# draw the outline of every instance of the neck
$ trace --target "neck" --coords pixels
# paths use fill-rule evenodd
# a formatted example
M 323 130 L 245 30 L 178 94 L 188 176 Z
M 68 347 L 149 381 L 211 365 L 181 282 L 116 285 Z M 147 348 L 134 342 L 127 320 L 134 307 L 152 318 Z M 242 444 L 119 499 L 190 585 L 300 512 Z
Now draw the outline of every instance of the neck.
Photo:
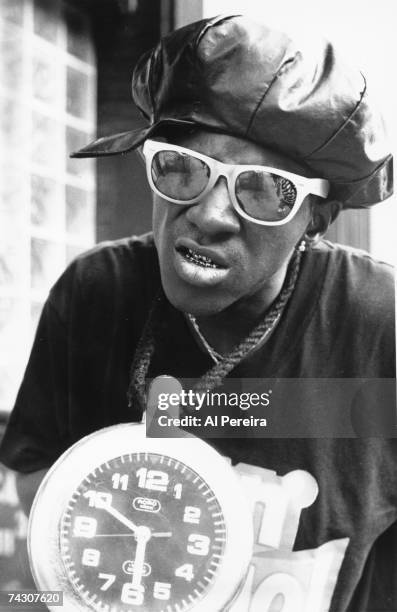
M 281 290 L 286 276 L 286 269 L 283 269 L 281 273 L 268 285 L 253 295 L 245 298 L 236 302 L 221 312 L 208 316 L 197 316 L 196 320 L 202 334 L 213 349 L 221 355 L 225 355 L 229 353 L 250 333 L 252 329 L 258 325 L 271 306 L 275 301 Z
M 287 273 L 284 285 L 277 299 L 270 309 L 263 318 L 260 324 L 253 329 L 243 343 L 239 345 L 228 355 L 227 359 L 223 359 L 204 374 L 195 386 L 195 390 L 211 390 L 220 385 L 222 381 L 247 354 L 251 349 L 266 332 L 271 333 L 293 292 L 299 272 L 301 253 L 296 251 Z M 129 406 L 133 406 L 136 399 L 137 404 L 143 411 L 146 407 L 145 384 L 155 347 L 155 333 L 161 317 L 161 311 L 165 297 L 161 289 L 153 302 L 138 345 L 131 368 L 131 374 L 128 395 Z

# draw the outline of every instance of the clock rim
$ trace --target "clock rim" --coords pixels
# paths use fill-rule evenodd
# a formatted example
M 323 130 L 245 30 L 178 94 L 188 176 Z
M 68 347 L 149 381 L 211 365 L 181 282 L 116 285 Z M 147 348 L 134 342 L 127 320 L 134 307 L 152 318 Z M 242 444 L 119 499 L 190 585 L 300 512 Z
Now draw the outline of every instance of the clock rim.
M 28 526 L 28 552 L 32 574 L 38 588 L 45 590 L 63 590 L 65 603 L 72 612 L 86 611 L 87 607 L 77 595 L 67 576 L 60 552 L 59 533 L 60 521 L 70 497 L 88 474 L 101 464 L 126 454 L 147 453 L 164 454 L 185 464 L 199 475 L 213 491 L 223 512 L 227 533 L 224 553 L 215 581 L 204 596 L 191 608 L 195 612 L 207 612 L 227 609 L 239 591 L 248 570 L 253 548 L 253 528 L 252 511 L 239 476 L 232 468 L 229 460 L 221 455 L 206 442 L 189 434 L 181 438 L 146 438 L 146 426 L 142 423 L 124 423 L 100 429 L 78 441 L 63 453 L 50 469 L 41 483 L 33 503 Z M 49 607 L 53 612 L 57 612 L 57 608 Z

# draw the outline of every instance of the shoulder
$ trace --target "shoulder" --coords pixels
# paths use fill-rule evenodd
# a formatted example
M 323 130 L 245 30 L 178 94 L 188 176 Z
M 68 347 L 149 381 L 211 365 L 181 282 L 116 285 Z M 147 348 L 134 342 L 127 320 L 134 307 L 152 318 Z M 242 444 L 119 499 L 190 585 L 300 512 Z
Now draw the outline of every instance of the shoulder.
M 313 254 L 324 254 L 333 263 L 340 265 L 350 265 L 358 271 L 368 269 L 372 269 L 393 279 L 394 267 L 390 264 L 376 258 L 366 251 L 361 249 L 356 248 L 331 242 L 327 240 L 320 240 L 312 249 Z
M 128 295 L 137 295 L 155 292 L 159 282 L 159 276 L 156 251 L 151 233 L 140 236 L 133 236 L 128 238 L 100 243 L 88 251 L 83 253 L 72 261 L 52 288 L 50 294 L 50 302 L 61 312 L 69 309 L 71 301 L 83 301 L 88 304 L 93 303 L 97 304 L 102 300 L 106 302 L 124 298 Z
M 395 349 L 395 299 L 393 266 L 378 260 L 364 251 L 323 241 L 305 255 L 305 277 L 310 288 L 317 288 L 315 304 L 313 306 L 313 322 L 312 349 L 318 348 L 320 342 L 327 359 L 327 371 L 330 372 L 334 363 L 339 376 L 394 377 Z
M 83 276 L 86 281 L 96 273 L 104 273 L 112 271 L 115 273 L 120 272 L 126 269 L 130 272 L 139 272 L 142 266 L 153 264 L 155 259 L 155 248 L 152 233 L 148 233 L 141 236 L 133 236 L 117 240 L 103 242 L 98 244 L 91 249 L 78 256 L 71 264 L 70 268 Z
M 367 312 L 385 310 L 394 314 L 394 296 L 395 292 L 394 269 L 392 265 L 375 258 L 366 251 L 325 241 L 322 241 L 312 249 L 312 258 L 320 257 L 324 258 L 325 290 L 329 296 L 332 291 L 337 298 L 348 300 L 351 306 L 362 306 Z
M 322 288 L 317 309 L 323 321 L 327 321 L 333 335 L 333 341 L 336 342 L 338 337 L 349 340 L 352 345 L 365 343 L 369 352 L 381 346 L 386 353 L 387 346 L 391 355 L 394 351 L 395 323 L 395 295 L 393 265 L 380 261 L 363 251 L 323 241 L 312 253 L 312 257 L 323 258 L 321 265 L 317 268 L 323 271 Z

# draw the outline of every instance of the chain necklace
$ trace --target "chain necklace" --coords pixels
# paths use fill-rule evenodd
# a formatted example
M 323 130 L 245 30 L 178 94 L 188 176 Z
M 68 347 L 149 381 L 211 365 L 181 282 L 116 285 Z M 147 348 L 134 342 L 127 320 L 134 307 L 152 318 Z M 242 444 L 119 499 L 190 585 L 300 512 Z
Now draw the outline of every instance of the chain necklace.
M 223 380 L 263 338 L 267 338 L 275 328 L 293 292 L 298 277 L 303 249 L 298 248 L 294 252 L 288 267 L 282 289 L 270 308 L 265 314 L 261 322 L 249 333 L 247 337 L 228 354 L 224 356 L 216 355 L 217 361 L 199 380 L 193 389 L 197 391 L 210 391 L 220 385 Z M 144 412 L 146 406 L 146 379 L 155 349 L 156 332 L 161 316 L 161 309 L 165 299 L 162 288 L 153 302 L 139 342 L 131 368 L 130 382 L 127 395 L 130 408 L 136 401 Z

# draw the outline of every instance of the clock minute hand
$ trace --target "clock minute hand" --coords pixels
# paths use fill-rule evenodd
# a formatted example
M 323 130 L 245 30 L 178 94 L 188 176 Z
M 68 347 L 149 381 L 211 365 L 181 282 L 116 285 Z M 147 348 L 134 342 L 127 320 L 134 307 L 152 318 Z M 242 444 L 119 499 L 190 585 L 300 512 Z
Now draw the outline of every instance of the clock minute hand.
M 144 526 L 139 526 L 136 535 L 137 547 L 136 545 L 135 558 L 133 564 L 133 570 L 132 583 L 133 587 L 138 589 L 142 589 L 142 579 L 144 568 L 144 564 L 146 548 L 147 543 L 151 537 L 151 533 L 150 529 Z

